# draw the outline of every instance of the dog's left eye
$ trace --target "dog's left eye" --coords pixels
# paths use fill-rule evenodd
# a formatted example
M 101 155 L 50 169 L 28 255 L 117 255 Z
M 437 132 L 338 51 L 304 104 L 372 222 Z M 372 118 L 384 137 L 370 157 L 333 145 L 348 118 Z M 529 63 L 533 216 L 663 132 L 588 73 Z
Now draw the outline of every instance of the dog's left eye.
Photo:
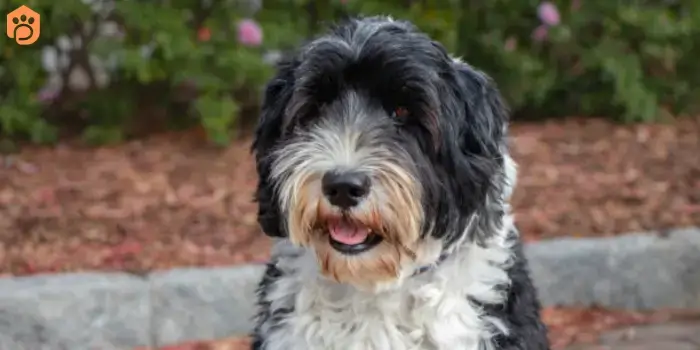
M 406 118 L 404 117 L 408 116 L 409 112 L 407 108 L 399 106 L 399 107 L 394 108 L 394 109 L 392 113 L 392 117 L 397 118 Z

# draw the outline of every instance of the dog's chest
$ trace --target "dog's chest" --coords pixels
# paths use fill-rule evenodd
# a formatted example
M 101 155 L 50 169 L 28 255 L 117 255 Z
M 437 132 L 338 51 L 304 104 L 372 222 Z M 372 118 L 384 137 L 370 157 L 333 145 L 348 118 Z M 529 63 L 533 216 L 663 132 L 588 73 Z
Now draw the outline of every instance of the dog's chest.
M 267 350 L 291 349 L 325 350 L 476 350 L 488 332 L 479 314 L 468 301 L 466 295 L 438 283 L 410 284 L 399 290 L 377 294 L 367 294 L 348 287 L 321 281 L 301 283 L 280 280 L 278 286 L 298 287 L 293 313 L 268 337 Z M 293 289 L 285 289 L 291 293 Z

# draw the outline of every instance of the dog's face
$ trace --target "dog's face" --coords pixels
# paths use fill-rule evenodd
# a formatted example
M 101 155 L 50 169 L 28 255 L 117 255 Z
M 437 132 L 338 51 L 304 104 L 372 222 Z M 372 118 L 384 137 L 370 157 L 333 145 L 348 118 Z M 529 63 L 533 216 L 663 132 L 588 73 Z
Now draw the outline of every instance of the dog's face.
M 268 85 L 254 145 L 260 178 L 257 192 L 260 225 L 269 236 L 288 237 L 293 243 L 313 249 L 323 275 L 338 281 L 366 288 L 396 281 L 412 273 L 417 266 L 434 262 L 442 252 L 474 235 L 467 229 L 500 186 L 504 164 L 504 136 L 507 114 L 498 93 L 485 75 L 449 57 L 442 46 L 420 33 L 408 23 L 377 17 L 348 21 L 302 48 L 296 56 L 280 65 L 277 75 Z

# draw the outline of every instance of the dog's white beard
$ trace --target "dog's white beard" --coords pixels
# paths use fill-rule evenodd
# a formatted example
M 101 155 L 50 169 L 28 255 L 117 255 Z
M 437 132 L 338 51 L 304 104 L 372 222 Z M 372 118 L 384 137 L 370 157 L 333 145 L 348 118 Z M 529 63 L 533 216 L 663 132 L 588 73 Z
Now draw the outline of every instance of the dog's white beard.
M 267 350 L 484 350 L 494 349 L 491 339 L 495 332 L 508 333 L 502 321 L 485 316 L 469 302 L 470 298 L 483 303 L 504 303 L 506 296 L 502 290 L 495 287 L 510 283 L 506 270 L 512 262 L 512 246 L 515 240 L 505 238 L 514 229 L 511 216 L 505 216 L 499 230 L 482 247 L 468 242 L 435 269 L 403 281 L 398 288 L 374 293 L 361 291 L 351 286 L 329 281 L 320 275 L 312 251 L 291 245 L 286 239 L 278 242 L 273 250 L 273 256 L 283 276 L 267 287 L 271 310 L 286 308 L 295 310 L 284 319 L 273 324 L 263 324 L 260 330 L 264 336 Z
M 274 184 L 290 242 L 313 250 L 324 275 L 340 282 L 352 284 L 359 288 L 371 291 L 386 288 L 413 272 L 417 265 L 431 263 L 439 257 L 442 242 L 423 242 L 420 238 L 423 228 L 422 191 L 413 160 L 405 149 L 394 144 L 381 130 L 391 124 L 376 115 L 377 111 L 364 109 L 369 103 L 352 91 L 346 94 L 328 113 L 334 117 L 325 118 L 307 129 L 296 131 L 285 144 L 276 150 L 270 176 Z M 366 174 L 372 183 L 367 193 L 354 207 L 342 209 L 330 203 L 322 191 L 323 175 L 337 171 L 351 171 Z M 351 220 L 382 239 L 376 246 L 361 254 L 342 254 L 332 247 L 329 238 L 328 222 L 340 218 Z

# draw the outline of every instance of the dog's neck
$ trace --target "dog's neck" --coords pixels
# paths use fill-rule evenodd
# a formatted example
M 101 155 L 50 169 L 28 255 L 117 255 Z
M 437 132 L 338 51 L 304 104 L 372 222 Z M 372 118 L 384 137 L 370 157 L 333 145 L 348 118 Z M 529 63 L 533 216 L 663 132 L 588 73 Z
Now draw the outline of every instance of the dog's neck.
M 414 277 L 437 268 L 454 253 L 460 250 L 465 243 L 466 242 L 462 241 L 456 244 L 454 248 L 450 249 L 444 250 L 442 252 L 435 261 L 429 264 L 418 267 L 413 273 L 410 277 Z M 474 230 L 479 217 L 478 214 L 473 214 L 468 221 L 467 225 L 464 229 L 464 233 L 465 234 L 461 235 L 467 239 L 471 235 L 471 231 Z

